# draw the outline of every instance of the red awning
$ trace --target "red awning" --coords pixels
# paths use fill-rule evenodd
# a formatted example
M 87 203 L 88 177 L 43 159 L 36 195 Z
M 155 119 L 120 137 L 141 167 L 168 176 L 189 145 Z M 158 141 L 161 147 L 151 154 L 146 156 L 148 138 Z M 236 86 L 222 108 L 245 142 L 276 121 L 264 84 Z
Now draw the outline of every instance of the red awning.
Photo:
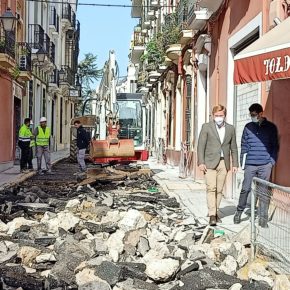
M 235 56 L 234 81 L 235 84 L 239 84 L 265 81 L 270 80 L 290 78 L 290 18 L 288 18 L 265 34 L 241 52 Z

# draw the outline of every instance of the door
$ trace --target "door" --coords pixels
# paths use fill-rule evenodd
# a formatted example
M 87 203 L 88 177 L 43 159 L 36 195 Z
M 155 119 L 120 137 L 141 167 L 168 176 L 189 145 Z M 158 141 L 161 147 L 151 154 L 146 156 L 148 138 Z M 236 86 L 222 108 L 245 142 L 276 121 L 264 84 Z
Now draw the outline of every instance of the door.
M 19 164 L 20 156 L 20 149 L 18 146 L 18 142 L 19 132 L 21 125 L 21 101 L 19 98 L 15 97 L 14 98 L 14 125 L 13 123 L 14 133 L 13 143 L 14 153 L 14 164 Z

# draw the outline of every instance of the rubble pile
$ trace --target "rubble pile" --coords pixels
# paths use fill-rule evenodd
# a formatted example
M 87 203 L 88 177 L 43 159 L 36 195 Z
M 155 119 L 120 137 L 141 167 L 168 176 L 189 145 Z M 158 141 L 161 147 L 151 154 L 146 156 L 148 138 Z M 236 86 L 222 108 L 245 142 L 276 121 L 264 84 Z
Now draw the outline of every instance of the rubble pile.
M 248 261 L 248 251 L 241 242 L 228 240 L 226 237 L 210 238 L 211 229 L 200 226 L 193 217 L 185 215 L 175 198 L 170 198 L 164 193 L 159 191 L 155 182 L 150 176 L 143 174 L 130 179 L 103 182 L 100 180 L 93 185 L 79 185 L 71 180 L 62 183 L 62 191 L 51 192 L 51 187 L 42 182 L 38 186 L 26 187 L 29 183 L 4 193 L 0 194 L 3 204 L 0 225 L 0 275 L 4 289 L 38 290 L 42 289 L 119 290 L 155 289 L 165 290 L 224 289 L 270 289 L 273 284 L 270 273 L 258 267 L 248 270 L 249 274 L 256 282 L 250 283 L 242 279 L 242 272 Z

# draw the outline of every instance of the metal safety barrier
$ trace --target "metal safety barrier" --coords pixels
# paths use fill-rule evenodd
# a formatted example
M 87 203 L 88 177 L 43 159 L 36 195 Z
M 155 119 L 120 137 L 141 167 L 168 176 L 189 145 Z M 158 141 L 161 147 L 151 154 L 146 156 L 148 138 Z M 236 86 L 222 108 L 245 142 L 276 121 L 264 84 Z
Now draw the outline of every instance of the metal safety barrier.
M 283 273 L 290 274 L 290 189 L 265 181 L 255 177 L 252 184 L 251 199 L 251 233 L 252 255 L 252 259 L 259 253 L 266 257 L 270 264 L 271 268 L 275 269 L 279 272 Z

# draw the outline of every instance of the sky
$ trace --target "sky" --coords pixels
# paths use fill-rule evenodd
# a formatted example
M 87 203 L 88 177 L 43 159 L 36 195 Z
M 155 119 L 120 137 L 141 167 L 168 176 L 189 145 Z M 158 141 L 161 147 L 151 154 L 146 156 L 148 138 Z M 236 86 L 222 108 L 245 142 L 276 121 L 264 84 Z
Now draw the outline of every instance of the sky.
M 83 60 L 84 54 L 90 52 L 98 56 L 97 64 L 100 70 L 109 56 L 109 50 L 115 50 L 116 56 L 120 71 L 120 76 L 125 76 L 127 73 L 128 58 L 130 42 L 134 26 L 138 24 L 138 19 L 131 18 L 131 8 L 102 7 L 88 6 L 83 6 L 79 5 L 78 8 L 77 17 L 80 22 L 81 27 L 80 50 L 79 60 Z M 112 4 L 116 4 L 131 5 L 131 0 L 79 0 L 79 3 L 89 3 Z

